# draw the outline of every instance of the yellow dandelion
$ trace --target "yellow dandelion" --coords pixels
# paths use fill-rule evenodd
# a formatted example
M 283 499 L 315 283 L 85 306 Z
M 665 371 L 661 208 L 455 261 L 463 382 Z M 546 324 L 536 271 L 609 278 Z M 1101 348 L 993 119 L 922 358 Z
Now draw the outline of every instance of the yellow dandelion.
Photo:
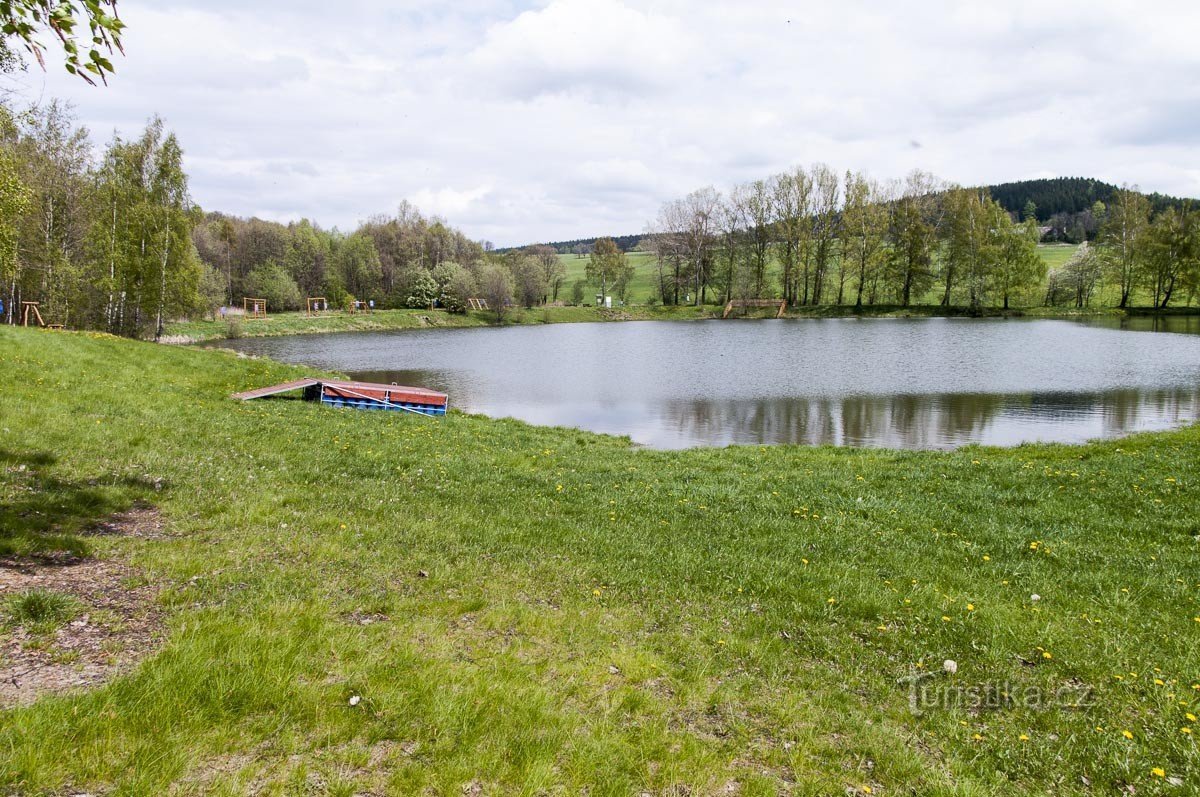
M 974 604 L 968 603 L 966 607 L 967 611 L 972 612 L 976 609 L 975 608 Z
M 1022 733 L 1019 737 L 1020 742 L 1021 741 L 1029 741 L 1030 737 L 1026 734 Z
M 1181 729 L 1180 727 L 1180 732 L 1186 735 L 1191 735 L 1193 730 L 1189 727 L 1182 727 Z
M 941 618 L 943 622 L 951 622 L 952 618 L 948 616 L 944 615 Z
M 1156 777 L 1163 778 L 1166 776 L 1165 770 L 1160 767 L 1155 767 L 1151 769 L 1151 774 Z
M 1122 730 L 1121 735 L 1129 740 L 1133 740 L 1134 736 L 1132 732 L 1128 730 Z
M 833 605 L 832 604 L 836 603 L 836 598 L 832 597 L 831 597 L 827 599 L 827 604 Z
M 1052 654 L 1048 651 L 1042 651 L 1042 656 L 1043 658 L 1048 660 L 1053 658 Z
M 1192 722 L 1196 722 L 1197 718 L 1195 714 L 1189 712 L 1185 714 L 1187 720 Z

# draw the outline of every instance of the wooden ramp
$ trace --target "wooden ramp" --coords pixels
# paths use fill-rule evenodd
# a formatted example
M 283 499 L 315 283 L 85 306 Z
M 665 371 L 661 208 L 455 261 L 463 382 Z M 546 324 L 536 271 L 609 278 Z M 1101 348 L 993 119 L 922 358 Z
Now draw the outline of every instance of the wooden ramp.
M 778 307 L 775 318 L 781 318 L 785 313 L 787 308 L 787 304 L 786 300 L 763 299 L 748 299 L 746 300 L 732 300 L 728 302 L 724 309 L 722 318 L 728 318 L 731 312 L 736 308 L 759 307 Z
M 241 400 L 248 400 L 261 398 L 286 392 L 320 384 L 320 380 L 309 378 L 305 378 L 253 390 L 233 394 L 233 398 Z

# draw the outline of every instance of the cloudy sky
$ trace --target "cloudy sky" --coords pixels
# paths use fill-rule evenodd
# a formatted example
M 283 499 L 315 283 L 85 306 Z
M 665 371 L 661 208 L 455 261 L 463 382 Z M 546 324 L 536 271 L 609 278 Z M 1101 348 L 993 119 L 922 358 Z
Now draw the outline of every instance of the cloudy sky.
M 205 208 L 284 221 L 303 217 L 347 229 L 371 214 L 391 212 L 406 197 L 427 213 L 441 214 L 472 237 L 503 245 L 641 231 L 663 201 L 709 183 L 720 188 L 817 160 L 890 179 L 917 167 L 965 184 L 1059 175 L 1085 175 L 1180 195 L 1200 196 L 1200 3 L 1187 2 L 856 2 L 730 2 L 610 0 L 366 2 L 362 0 L 120 0 L 128 50 L 108 88 L 89 88 L 53 67 L 29 73 L 26 96 L 69 98 L 98 142 L 116 130 L 130 135 L 156 112 L 183 140 L 194 199 Z

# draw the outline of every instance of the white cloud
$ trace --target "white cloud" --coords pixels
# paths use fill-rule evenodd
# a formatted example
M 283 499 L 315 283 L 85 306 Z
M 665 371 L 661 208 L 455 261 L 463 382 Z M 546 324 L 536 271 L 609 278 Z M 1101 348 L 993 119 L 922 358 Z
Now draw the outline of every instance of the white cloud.
M 431 214 L 452 218 L 456 215 L 464 213 L 490 193 L 490 187 L 485 185 L 463 190 L 457 190 L 449 188 L 434 189 L 430 188 L 422 188 L 412 193 L 410 198 L 418 207 Z
M 503 244 L 639 231 L 661 202 L 703 185 L 754 179 L 798 163 L 820 161 L 889 178 L 919 167 L 967 184 L 1049 174 L 1087 175 L 1176 194 L 1200 194 L 1195 90 L 1200 83 L 1199 6 L 1175 0 L 978 4 L 951 1 L 884 5 L 863 0 L 816 4 L 674 0 L 554 0 L 524 6 L 507 0 L 467 0 L 451 5 L 425 0 L 397 4 L 344 0 L 335 12 L 318 0 L 266 0 L 250 5 L 219 0 L 123 0 L 127 51 L 109 88 L 90 89 L 55 69 L 30 73 L 28 97 L 63 96 L 75 101 L 81 118 L 103 142 L 114 128 L 130 135 L 154 113 L 161 114 L 184 142 L 194 197 L 203 207 L 284 220 L 302 216 L 346 228 L 407 198 L 477 236 Z
M 683 76 L 683 68 L 696 51 L 692 33 L 684 28 L 681 20 L 650 11 L 643 12 L 616 0 L 554 0 L 547 7 L 523 12 L 514 19 L 490 26 L 482 43 L 466 57 L 476 77 L 517 100 L 558 93 L 598 95 L 606 100 L 620 100 L 622 96 L 666 91 Z

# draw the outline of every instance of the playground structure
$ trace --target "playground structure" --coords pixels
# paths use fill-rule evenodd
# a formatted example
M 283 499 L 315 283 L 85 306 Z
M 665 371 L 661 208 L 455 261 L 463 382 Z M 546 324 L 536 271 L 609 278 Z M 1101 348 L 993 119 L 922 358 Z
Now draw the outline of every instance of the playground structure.
M 243 307 L 245 314 L 251 318 L 265 318 L 267 315 L 267 301 L 262 298 L 247 297 L 243 299 Z
M 725 306 L 722 318 L 728 318 L 735 308 L 768 307 L 778 307 L 775 318 L 782 318 L 786 312 L 787 306 L 787 300 L 767 299 L 746 299 L 742 300 L 730 300 Z
M 472 297 L 467 299 L 469 309 L 483 311 L 488 310 L 489 308 L 487 300 L 482 298 L 476 298 Z
M 308 297 L 306 305 L 306 316 L 316 316 L 328 309 L 328 303 L 325 297 Z
M 47 327 L 40 313 L 38 302 L 30 301 L 21 301 L 22 315 L 22 325 L 28 327 L 30 324 L 31 313 L 36 320 L 36 325 L 40 327 Z
M 360 312 L 367 313 L 373 313 L 373 302 L 370 302 L 362 300 L 354 300 L 350 306 L 349 311 L 351 314 Z

